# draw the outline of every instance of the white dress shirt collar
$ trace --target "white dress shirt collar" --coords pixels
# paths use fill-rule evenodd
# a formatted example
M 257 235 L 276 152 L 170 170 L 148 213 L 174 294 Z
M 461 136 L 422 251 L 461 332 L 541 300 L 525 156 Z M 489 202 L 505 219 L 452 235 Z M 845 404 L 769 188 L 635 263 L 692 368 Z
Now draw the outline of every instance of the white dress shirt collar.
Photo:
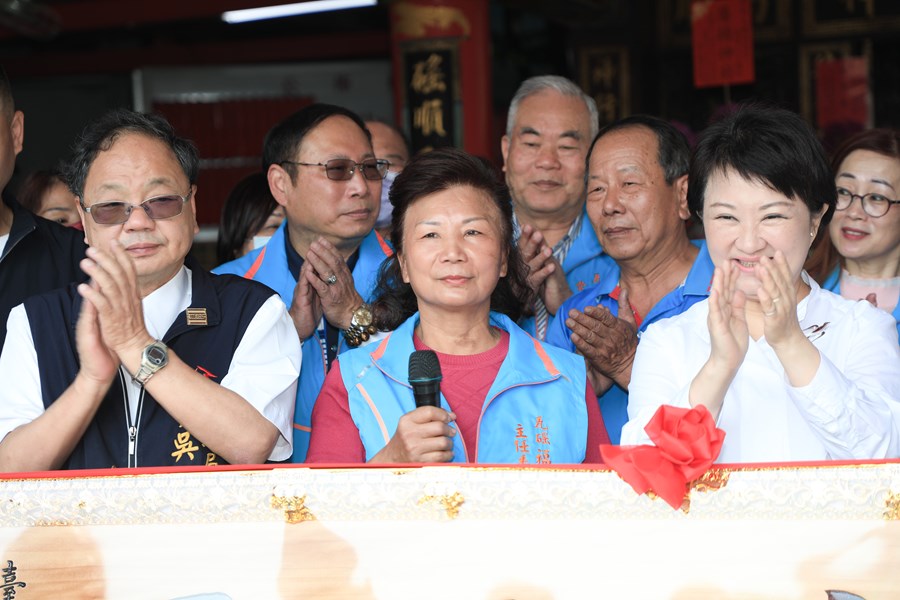
M 142 302 L 145 324 L 150 335 L 156 339 L 162 339 L 175 320 L 177 316 L 189 306 L 192 300 L 191 271 L 183 265 L 173 278 L 144 298 Z

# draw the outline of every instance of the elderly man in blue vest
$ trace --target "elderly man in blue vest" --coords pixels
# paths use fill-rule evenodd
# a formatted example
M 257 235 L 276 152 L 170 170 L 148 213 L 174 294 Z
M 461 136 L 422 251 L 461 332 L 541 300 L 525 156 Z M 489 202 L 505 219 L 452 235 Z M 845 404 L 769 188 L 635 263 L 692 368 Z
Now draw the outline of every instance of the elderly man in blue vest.
M 690 215 L 687 205 L 687 179 L 690 151 L 685 137 L 670 124 L 655 117 L 638 115 L 620 120 L 602 129 L 591 145 L 587 161 L 587 213 L 605 252 L 615 260 L 617 266 L 594 285 L 573 296 L 563 303 L 547 337 L 549 343 L 583 354 L 588 362 L 594 388 L 599 395 L 600 407 L 611 441 L 618 445 L 622 427 L 627 420 L 628 389 L 633 361 L 640 333 L 654 322 L 683 312 L 695 303 L 707 298 L 714 268 L 704 242 L 690 242 L 684 225 Z
M 598 113 L 595 101 L 570 80 L 554 75 L 532 77 L 522 83 L 512 99 L 508 113 L 507 130 L 501 141 L 503 168 L 514 209 L 514 223 L 520 251 L 529 268 L 528 282 L 534 293 L 530 309 L 534 316 L 522 320 L 520 326 L 543 341 L 560 304 L 572 294 L 598 282 L 614 265 L 612 259 L 605 255 L 585 213 L 584 181 L 585 161 L 589 146 L 598 129 Z
M 294 462 L 304 462 L 308 448 L 312 409 L 334 356 L 367 340 L 374 331 L 369 304 L 381 262 L 393 252 L 374 229 L 379 210 L 382 181 L 389 167 L 388 161 L 375 157 L 370 134 L 360 117 L 345 108 L 324 104 L 314 104 L 298 111 L 274 127 L 266 136 L 263 151 L 263 163 L 274 198 L 285 208 L 286 220 L 268 243 L 241 258 L 215 268 L 215 273 L 233 273 L 264 283 L 279 293 L 291 315 L 302 344 L 303 357 L 294 416 Z
M 162 117 L 123 110 L 113 111 L 90 123 L 78 141 L 64 178 L 79 201 L 78 207 L 89 248 L 80 265 L 91 281 L 31 297 L 10 311 L 7 340 L 0 355 L 0 471 L 234 464 L 254 464 L 287 459 L 291 454 L 291 421 L 300 363 L 300 348 L 291 319 L 279 297 L 268 287 L 233 276 L 213 277 L 187 256 L 198 227 L 195 219 L 199 162 L 195 147 L 178 136 Z

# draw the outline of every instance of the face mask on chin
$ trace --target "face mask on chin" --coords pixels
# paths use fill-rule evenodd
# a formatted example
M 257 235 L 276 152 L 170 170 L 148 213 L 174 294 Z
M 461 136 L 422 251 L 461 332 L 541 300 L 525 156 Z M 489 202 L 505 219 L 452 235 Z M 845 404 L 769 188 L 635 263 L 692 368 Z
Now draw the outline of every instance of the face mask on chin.
M 253 236 L 253 249 L 256 249 L 266 245 L 272 236 Z
M 392 216 L 393 207 L 389 200 L 389 193 L 393 183 L 398 173 L 392 171 L 388 171 L 382 183 L 381 201 L 379 214 L 376 223 L 375 227 L 379 229 L 390 225 Z

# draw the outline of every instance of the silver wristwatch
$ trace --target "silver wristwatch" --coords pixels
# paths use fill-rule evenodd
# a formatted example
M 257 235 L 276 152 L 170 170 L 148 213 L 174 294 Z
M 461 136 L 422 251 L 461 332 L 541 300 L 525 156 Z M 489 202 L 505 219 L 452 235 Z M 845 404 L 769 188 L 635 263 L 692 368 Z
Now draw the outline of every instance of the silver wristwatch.
M 168 361 L 168 347 L 160 341 L 157 341 L 148 345 L 143 351 L 139 371 L 132 379 L 142 386 L 157 372 L 167 365 Z

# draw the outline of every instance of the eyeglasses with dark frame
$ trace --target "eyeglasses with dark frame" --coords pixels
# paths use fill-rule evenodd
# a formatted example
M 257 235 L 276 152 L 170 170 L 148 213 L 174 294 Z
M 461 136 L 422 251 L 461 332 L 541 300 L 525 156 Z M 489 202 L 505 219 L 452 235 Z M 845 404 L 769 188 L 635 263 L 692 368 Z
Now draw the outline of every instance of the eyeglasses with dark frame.
M 287 160 L 281 161 L 278 165 L 290 164 L 302 166 L 315 166 L 324 167 L 327 178 L 334 181 L 346 181 L 352 178 L 358 168 L 366 179 L 374 181 L 384 179 L 390 165 L 389 161 L 382 159 L 366 159 L 359 163 L 349 159 L 336 158 L 328 160 L 324 163 L 311 163 Z
M 151 197 L 137 205 L 118 201 L 104 202 L 86 206 L 83 200 L 80 200 L 81 208 L 91 216 L 96 223 L 102 225 L 112 225 L 126 223 L 133 210 L 139 207 L 145 211 L 148 217 L 154 220 L 160 220 L 172 218 L 182 214 L 184 206 L 192 196 L 193 188 L 184 196 L 172 194 Z
M 836 188 L 837 194 L 836 210 L 845 210 L 849 208 L 854 199 L 858 198 L 865 213 L 874 218 L 877 218 L 885 215 L 893 204 L 900 204 L 900 200 L 892 200 L 881 194 L 875 193 L 870 193 L 861 195 L 853 193 L 845 188 L 839 186 Z

